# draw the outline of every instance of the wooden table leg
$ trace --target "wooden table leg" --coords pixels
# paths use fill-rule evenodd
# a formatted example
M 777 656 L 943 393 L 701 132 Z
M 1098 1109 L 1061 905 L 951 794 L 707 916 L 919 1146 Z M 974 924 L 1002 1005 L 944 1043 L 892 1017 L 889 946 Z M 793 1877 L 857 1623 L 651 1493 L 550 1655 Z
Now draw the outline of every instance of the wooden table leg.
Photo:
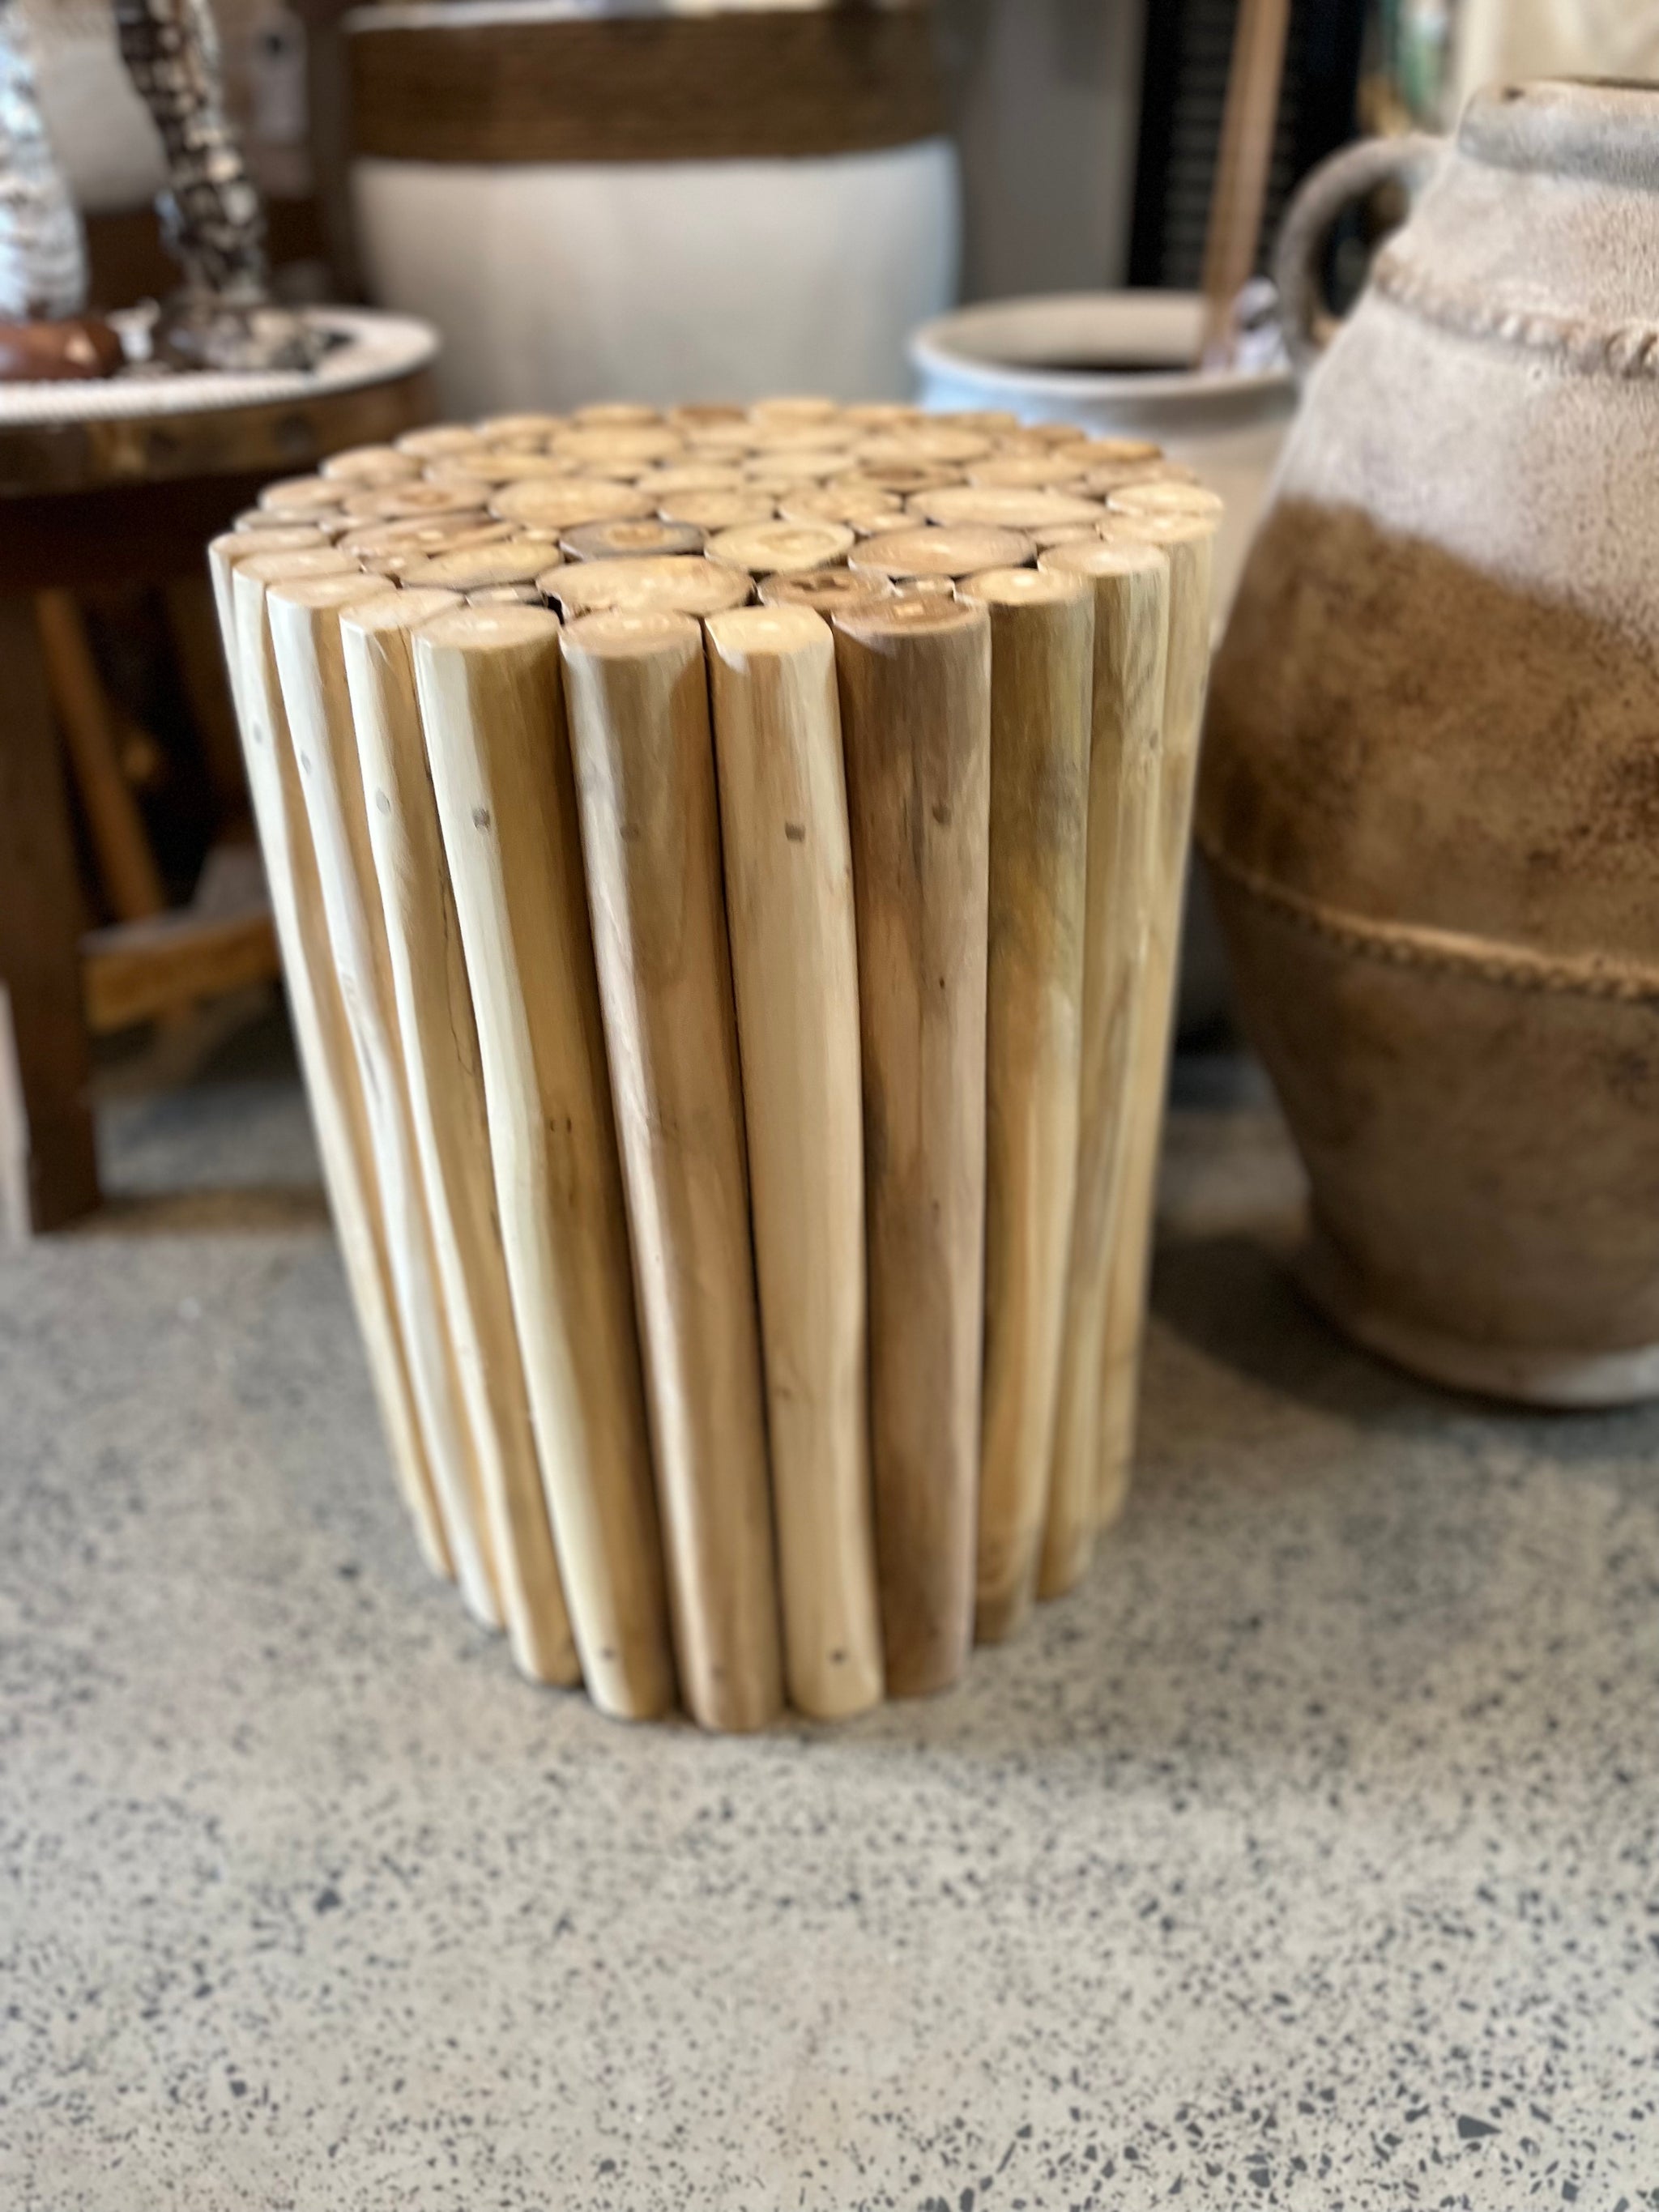
M 120 765 L 113 712 L 91 651 L 83 615 L 71 592 L 50 588 L 37 594 L 35 604 L 38 634 L 51 708 L 69 761 L 103 895 L 118 921 L 145 920 L 165 911 L 167 901 L 138 806 Z
M 29 1224 L 37 1231 L 56 1228 L 96 1208 L 99 1194 L 92 1118 L 88 1097 L 90 1066 L 78 951 L 81 902 L 59 751 L 51 716 L 32 604 L 27 598 L 0 597 L 0 667 L 5 674 L 3 702 L 0 702 L 0 976 L 9 996 L 27 1138 L 27 1190 Z

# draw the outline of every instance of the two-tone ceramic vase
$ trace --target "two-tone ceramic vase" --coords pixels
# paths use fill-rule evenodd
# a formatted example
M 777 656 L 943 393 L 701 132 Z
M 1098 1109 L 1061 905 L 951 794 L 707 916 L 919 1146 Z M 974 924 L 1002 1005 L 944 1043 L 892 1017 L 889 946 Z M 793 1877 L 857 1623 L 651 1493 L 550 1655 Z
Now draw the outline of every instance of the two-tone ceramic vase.
M 1312 185 L 1287 234 L 1291 296 L 1356 172 L 1391 162 L 1427 172 L 1407 226 L 1382 249 L 1363 299 L 1314 368 L 1216 668 L 1199 818 L 1249 1031 L 1268 1066 L 1310 1176 L 1314 1230 L 1304 1271 L 1315 1294 L 1352 1334 L 1414 1370 L 1454 1384 L 1544 1403 L 1603 1404 L 1659 1392 L 1659 89 L 1614 83 L 1543 82 L 1480 94 L 1444 148 L 1367 149 Z

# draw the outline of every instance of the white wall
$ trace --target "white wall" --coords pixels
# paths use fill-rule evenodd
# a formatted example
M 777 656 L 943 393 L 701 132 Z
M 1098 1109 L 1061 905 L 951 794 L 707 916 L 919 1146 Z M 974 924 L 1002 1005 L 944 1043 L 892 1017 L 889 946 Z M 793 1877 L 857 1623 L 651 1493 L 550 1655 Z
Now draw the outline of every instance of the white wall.
M 965 186 L 964 299 L 1111 287 L 1121 283 L 1127 264 L 1138 120 L 1143 0 L 944 0 L 946 33 L 959 67 L 959 115 Z

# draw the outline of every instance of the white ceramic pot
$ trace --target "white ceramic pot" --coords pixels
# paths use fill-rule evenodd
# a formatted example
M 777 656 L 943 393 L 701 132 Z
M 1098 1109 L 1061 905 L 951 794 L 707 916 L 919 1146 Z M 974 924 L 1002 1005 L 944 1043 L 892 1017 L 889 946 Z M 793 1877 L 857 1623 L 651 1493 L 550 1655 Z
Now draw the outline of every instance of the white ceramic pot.
M 936 409 L 1006 408 L 1027 422 L 1066 421 L 1103 434 L 1149 438 L 1200 473 L 1226 502 L 1213 569 L 1215 634 L 1218 636 L 1237 586 L 1296 401 L 1295 379 L 1288 365 L 1252 373 L 1209 373 L 1188 368 L 1200 349 L 1204 305 L 1197 294 L 1131 292 L 1054 295 L 988 302 L 941 317 L 915 332 L 909 349 L 924 405 Z M 1224 958 L 1206 884 L 1197 874 L 1189 879 L 1177 1017 L 1181 1036 L 1201 1034 L 1230 1004 Z
M 955 155 L 945 141 L 890 151 L 789 162 L 469 166 L 363 159 L 353 165 L 353 204 L 373 296 L 435 323 L 446 335 L 439 381 L 446 409 L 461 416 L 513 408 L 563 408 L 604 397 L 664 404 L 810 390 L 842 399 L 905 397 L 904 337 L 919 316 L 936 311 L 954 289 L 958 221 Z
M 418 0 L 361 9 L 346 20 L 355 105 L 352 196 L 363 262 L 374 298 L 433 320 L 446 334 L 439 383 L 446 408 L 459 414 L 619 398 L 659 403 L 806 390 L 843 398 L 906 396 L 905 338 L 920 319 L 938 313 L 955 295 L 960 227 L 957 165 L 927 85 L 928 9 L 907 3 L 836 22 L 823 73 L 813 69 L 814 7 L 696 9 L 652 0 Z M 834 67 L 844 38 L 869 42 L 869 69 L 853 63 L 849 93 L 873 79 L 871 104 L 838 99 Z M 684 82 L 660 58 L 666 40 L 689 41 Z M 797 125 L 802 155 L 784 149 Z
M 943 316 L 916 331 L 909 347 L 924 404 L 937 409 L 1007 408 L 1027 422 L 1067 421 L 1103 434 L 1150 438 L 1200 472 L 1227 503 L 1216 560 L 1216 612 L 1218 624 L 1230 605 L 1295 404 L 1295 383 L 1289 365 L 1256 372 L 1204 372 L 1187 367 L 1199 351 L 1203 309 L 1198 295 L 1122 291 L 988 302 Z

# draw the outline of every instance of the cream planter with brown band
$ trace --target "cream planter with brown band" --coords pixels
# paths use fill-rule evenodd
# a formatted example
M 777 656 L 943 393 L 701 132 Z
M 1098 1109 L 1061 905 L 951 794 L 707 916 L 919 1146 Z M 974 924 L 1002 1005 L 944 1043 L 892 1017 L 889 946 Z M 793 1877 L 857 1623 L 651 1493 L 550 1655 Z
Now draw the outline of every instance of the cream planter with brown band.
M 562 0 L 418 0 L 359 9 L 348 18 L 353 202 L 368 274 L 376 297 L 423 313 L 444 330 L 443 397 L 456 410 L 575 404 L 600 394 L 659 401 L 805 388 L 848 398 L 904 395 L 906 334 L 952 298 L 959 248 L 958 179 L 944 119 L 931 6 L 681 9 L 636 0 L 602 7 Z

